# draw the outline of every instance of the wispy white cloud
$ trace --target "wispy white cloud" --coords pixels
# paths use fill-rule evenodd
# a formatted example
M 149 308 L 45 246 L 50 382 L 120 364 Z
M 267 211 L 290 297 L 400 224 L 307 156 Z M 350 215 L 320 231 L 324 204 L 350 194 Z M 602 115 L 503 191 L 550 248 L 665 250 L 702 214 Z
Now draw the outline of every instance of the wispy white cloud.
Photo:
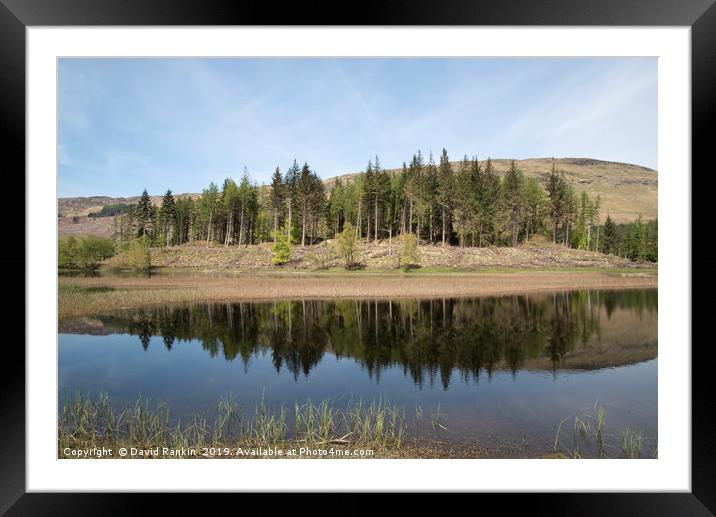
M 465 59 L 445 60 L 322 60 L 273 59 L 261 60 L 163 59 L 159 60 L 74 60 L 60 64 L 59 146 L 60 194 L 70 195 L 103 193 L 129 195 L 146 187 L 153 190 L 191 191 L 228 176 L 239 176 L 245 165 L 256 180 L 267 181 L 276 165 L 284 170 L 293 160 L 308 161 L 323 177 L 361 169 L 377 153 L 385 166 L 398 166 L 419 148 L 437 153 L 445 145 L 454 160 L 464 154 L 523 157 L 568 154 L 656 165 L 656 68 L 654 60 L 595 59 L 591 60 L 528 59 L 514 60 Z

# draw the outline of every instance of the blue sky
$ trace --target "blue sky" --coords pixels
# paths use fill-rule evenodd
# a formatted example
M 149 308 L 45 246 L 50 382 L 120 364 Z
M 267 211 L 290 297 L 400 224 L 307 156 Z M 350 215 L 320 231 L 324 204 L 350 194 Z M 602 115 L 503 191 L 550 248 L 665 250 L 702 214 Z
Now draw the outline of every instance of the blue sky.
M 633 163 L 657 169 L 657 58 L 405 59 L 61 59 L 59 65 L 59 196 L 136 196 L 146 187 L 151 194 L 160 194 L 170 188 L 176 193 L 199 192 L 212 181 L 219 183 L 226 177 L 240 178 L 245 166 L 253 180 L 266 183 L 277 165 L 284 172 L 294 159 L 308 164 L 323 178 L 364 169 L 369 159 L 377 154 L 384 167 L 398 167 L 420 148 L 426 157 L 431 150 L 437 157 L 444 146 L 454 161 L 466 154 L 484 158 L 585 157 Z

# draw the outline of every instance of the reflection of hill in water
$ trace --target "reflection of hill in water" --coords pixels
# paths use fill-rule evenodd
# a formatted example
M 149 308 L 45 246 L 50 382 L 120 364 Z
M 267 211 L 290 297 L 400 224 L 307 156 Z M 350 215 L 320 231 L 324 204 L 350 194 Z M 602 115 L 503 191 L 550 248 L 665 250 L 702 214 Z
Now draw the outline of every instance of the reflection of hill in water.
M 210 355 L 247 362 L 255 354 L 269 352 L 277 371 L 286 368 L 295 376 L 308 375 L 326 353 L 352 358 L 378 378 L 384 367 L 399 366 L 419 384 L 439 379 L 446 387 L 454 370 L 466 379 L 477 378 L 481 372 L 489 374 L 496 370 L 590 368 L 628 364 L 654 358 L 657 354 L 657 289 L 647 290 L 577 292 L 465 299 L 379 301 L 369 300 L 314 300 L 259 303 L 206 304 L 187 307 L 162 307 L 145 309 L 130 314 L 99 317 L 93 327 L 85 327 L 86 333 L 120 332 L 138 336 L 139 345 L 148 348 L 151 336 L 161 336 L 168 351 L 181 341 L 198 340 Z M 70 328 L 64 331 L 83 332 L 82 328 Z

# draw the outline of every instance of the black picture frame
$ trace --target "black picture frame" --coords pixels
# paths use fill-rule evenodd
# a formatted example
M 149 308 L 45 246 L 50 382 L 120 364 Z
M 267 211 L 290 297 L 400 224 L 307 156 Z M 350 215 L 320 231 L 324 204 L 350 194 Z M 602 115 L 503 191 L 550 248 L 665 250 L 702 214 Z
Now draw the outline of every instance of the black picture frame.
M 716 0 L 570 0 L 534 1 L 526 0 L 452 1 L 405 0 L 390 2 L 365 1 L 353 8 L 343 3 L 287 3 L 279 8 L 268 2 L 239 2 L 226 0 L 7 0 L 0 0 L 0 118 L 2 130 L 3 179 L 15 181 L 12 192 L 25 194 L 12 196 L 12 213 L 24 213 L 26 196 L 24 181 L 25 159 L 25 29 L 30 26 L 195 25 L 464 25 L 691 26 L 692 76 L 692 169 L 713 174 L 707 161 L 713 145 L 708 130 L 716 111 Z M 712 515 L 716 510 L 716 447 L 712 435 L 713 390 L 709 374 L 709 346 L 693 346 L 692 351 L 692 493 L 483 495 L 487 498 L 510 498 L 510 510 L 516 502 L 529 505 L 530 511 L 555 515 Z M 141 500 L 126 494 L 57 494 L 25 493 L 25 416 L 25 353 L 19 346 L 6 346 L 1 397 L 0 510 L 10 515 L 102 514 L 147 511 L 158 499 Z M 8 272 L 26 268 L 24 237 L 10 246 L 0 246 L 0 262 Z M 6 321 L 24 321 L 25 304 L 14 303 L 6 309 Z M 13 296 L 25 298 L 24 287 L 18 275 L 9 275 Z M 349 511 L 361 512 L 362 500 L 349 495 L 340 505 Z M 185 496 L 175 496 L 182 505 L 191 501 Z M 422 498 L 416 497 L 411 504 L 423 505 Z M 670 345 L 691 346 L 691 342 Z M 693 309 L 698 314 L 708 309 Z

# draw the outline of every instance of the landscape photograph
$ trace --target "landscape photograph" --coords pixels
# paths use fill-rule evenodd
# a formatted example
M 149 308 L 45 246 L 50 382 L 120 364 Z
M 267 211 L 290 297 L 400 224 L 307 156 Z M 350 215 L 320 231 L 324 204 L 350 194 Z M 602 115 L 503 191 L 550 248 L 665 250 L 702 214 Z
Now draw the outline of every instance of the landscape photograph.
M 653 459 L 658 457 L 658 267 L 657 58 L 271 58 L 62 58 L 58 60 L 57 125 L 57 253 L 58 311 L 57 459 L 382 459 L 430 458 L 479 459 Z

